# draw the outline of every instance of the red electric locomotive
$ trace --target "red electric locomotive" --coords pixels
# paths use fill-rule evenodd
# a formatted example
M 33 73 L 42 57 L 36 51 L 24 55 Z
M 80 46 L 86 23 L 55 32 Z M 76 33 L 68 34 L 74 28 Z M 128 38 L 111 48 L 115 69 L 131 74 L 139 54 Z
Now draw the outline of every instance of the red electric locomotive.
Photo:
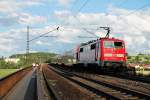
M 83 43 L 78 46 L 76 52 L 76 58 L 77 64 L 84 64 L 85 66 L 90 65 L 98 65 L 100 69 L 101 68 L 116 68 L 114 69 L 119 68 L 125 67 L 126 63 L 126 55 L 125 44 L 123 40 L 121 40 L 114 38 L 110 38 L 109 35 L 110 29 L 107 27 L 102 27 L 108 31 L 106 37 L 91 41 L 87 42 L 88 43 Z

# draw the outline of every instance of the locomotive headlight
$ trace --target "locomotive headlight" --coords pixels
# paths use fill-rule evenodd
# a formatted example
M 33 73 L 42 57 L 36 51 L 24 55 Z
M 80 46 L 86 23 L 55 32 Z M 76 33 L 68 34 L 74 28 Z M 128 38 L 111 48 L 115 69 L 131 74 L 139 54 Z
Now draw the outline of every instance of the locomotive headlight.
M 104 54 L 105 57 L 112 57 L 112 54 L 108 53 Z
M 117 57 L 124 57 L 124 54 L 116 54 Z

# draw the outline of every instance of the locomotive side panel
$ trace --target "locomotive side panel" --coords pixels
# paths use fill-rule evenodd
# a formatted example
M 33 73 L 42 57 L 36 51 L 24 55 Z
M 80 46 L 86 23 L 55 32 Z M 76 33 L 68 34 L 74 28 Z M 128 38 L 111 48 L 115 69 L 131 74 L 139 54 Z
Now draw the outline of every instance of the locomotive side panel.
M 79 55 L 80 55 L 79 59 L 79 63 L 82 63 L 87 65 L 88 64 L 97 64 L 98 58 L 98 53 L 99 55 L 97 46 L 98 42 L 94 42 L 96 43 L 93 43 L 86 45 L 80 47 L 80 50 Z

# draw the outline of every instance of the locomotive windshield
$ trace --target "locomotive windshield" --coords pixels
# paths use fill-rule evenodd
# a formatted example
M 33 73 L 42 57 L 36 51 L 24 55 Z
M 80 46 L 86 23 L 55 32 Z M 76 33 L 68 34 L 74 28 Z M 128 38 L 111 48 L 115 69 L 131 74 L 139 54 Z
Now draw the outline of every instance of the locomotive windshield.
M 104 41 L 104 47 L 107 48 L 122 48 L 123 47 L 123 43 L 121 42 L 108 41 Z
M 122 48 L 123 46 L 122 42 L 114 42 L 114 47 L 117 48 Z
M 107 48 L 113 48 L 114 46 L 114 45 L 113 41 L 104 41 L 104 47 Z

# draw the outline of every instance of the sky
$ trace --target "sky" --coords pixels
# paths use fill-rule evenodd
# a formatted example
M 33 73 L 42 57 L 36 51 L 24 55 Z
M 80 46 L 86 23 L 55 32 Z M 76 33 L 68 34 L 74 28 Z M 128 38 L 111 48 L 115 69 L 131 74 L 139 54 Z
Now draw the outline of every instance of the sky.
M 62 54 L 67 51 L 74 49 L 78 44 L 101 37 L 105 36 L 106 32 L 98 27 L 104 26 L 111 27 L 111 37 L 113 37 L 124 40 L 126 45 L 127 51 L 130 54 L 140 53 L 146 52 L 150 52 L 150 0 L 0 0 L 0 56 L 9 56 L 13 54 L 24 53 L 26 52 L 27 26 L 29 26 L 30 41 L 31 40 L 37 37 L 42 34 L 49 32 L 46 36 L 57 36 L 55 37 L 41 37 L 30 42 L 30 52 L 53 52 Z M 80 38 L 82 37 L 92 37 L 90 38 Z M 59 26 L 59 30 L 55 29 Z

